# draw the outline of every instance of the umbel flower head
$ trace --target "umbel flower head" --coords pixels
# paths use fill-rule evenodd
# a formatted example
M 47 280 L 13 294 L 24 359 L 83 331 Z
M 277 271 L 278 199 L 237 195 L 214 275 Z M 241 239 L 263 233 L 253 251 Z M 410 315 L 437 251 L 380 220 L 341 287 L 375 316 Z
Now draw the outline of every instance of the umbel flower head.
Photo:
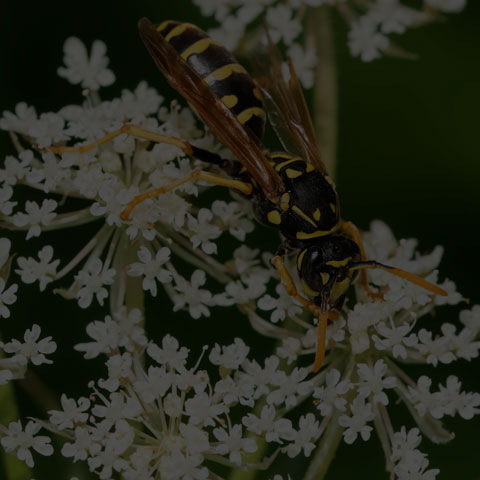
M 453 438 L 440 421 L 445 417 L 458 415 L 467 420 L 480 412 L 480 394 L 462 390 L 461 380 L 451 374 L 437 385 L 426 373 L 413 379 L 408 364 L 432 366 L 477 358 L 480 348 L 480 306 L 461 311 L 458 324 L 444 323 L 429 331 L 424 320 L 444 305 L 455 305 L 463 300 L 452 281 L 439 282 L 440 246 L 427 255 L 419 255 L 415 239 L 397 241 L 386 224 L 376 220 L 363 237 L 368 258 L 412 272 L 444 287 L 449 296 L 439 297 L 380 270 L 368 273 L 370 283 L 383 292 L 384 301 L 374 301 L 358 285 L 338 318 L 327 330 L 325 363 L 317 374 L 311 371 L 316 348 L 316 326 L 301 306 L 289 297 L 267 263 L 272 253 L 262 253 L 249 243 L 253 225 L 250 207 L 242 198 L 217 200 L 209 207 L 199 207 L 195 199 L 212 187 L 199 183 L 188 183 L 171 192 L 140 204 L 128 221 L 119 216 L 134 195 L 187 176 L 197 165 L 174 147 L 122 136 L 89 152 L 55 155 L 45 148 L 65 142 L 74 145 L 89 144 L 129 121 L 150 130 L 192 141 L 197 145 L 228 155 L 212 136 L 199 127 L 191 111 L 174 103 L 164 106 L 162 96 L 142 82 L 133 92 L 124 90 L 119 98 L 101 101 L 97 89 L 113 80 L 102 44 L 95 43 L 90 60 L 82 43 L 70 38 L 65 47 L 65 64 L 58 74 L 89 89 L 84 105 L 72 105 L 38 116 L 34 108 L 20 103 L 13 112 L 4 112 L 0 127 L 13 133 L 17 154 L 7 157 L 0 173 L 2 228 L 24 231 L 29 242 L 47 231 L 77 228 L 96 221 L 97 233 L 83 242 L 70 260 L 55 259 L 53 246 L 44 244 L 36 257 L 10 256 L 10 241 L 3 239 L 0 263 L 0 316 L 8 318 L 10 306 L 22 295 L 17 284 L 37 284 L 40 291 L 50 288 L 86 309 L 109 298 L 110 315 L 88 322 L 86 333 L 91 339 L 75 345 L 87 361 L 102 355 L 106 367 L 101 379 L 92 380 L 90 398 L 62 396 L 61 407 L 49 412 L 48 420 L 0 425 L 0 442 L 5 450 L 33 466 L 32 448 L 39 455 L 54 454 L 49 438 L 38 434 L 41 428 L 64 437 L 64 445 L 56 452 L 73 461 L 82 461 L 101 478 L 188 480 L 221 479 L 225 468 L 249 470 L 268 468 L 272 476 L 277 473 L 274 461 L 279 456 L 312 458 L 304 478 L 313 478 L 317 467 L 332 455 L 330 439 L 339 435 L 347 445 L 370 440 L 374 429 L 382 443 L 388 472 L 399 480 L 431 480 L 438 474 L 418 448 L 424 436 L 438 444 Z M 238 308 L 258 333 L 278 340 L 273 352 L 259 360 L 242 339 L 192 352 L 170 334 L 152 342 L 143 326 L 143 312 L 126 305 L 130 277 L 140 278 L 142 289 L 154 297 L 163 289 L 172 302 L 165 309 L 186 311 L 194 321 L 202 321 L 214 310 Z M 40 340 L 40 328 L 35 326 L 20 340 L 0 344 L 6 357 L 0 361 L 0 383 L 23 377 L 27 364 L 47 363 L 56 346 L 49 337 Z M 45 198 L 19 205 L 14 196 L 18 185 L 45 193 Z M 391 418 L 399 403 L 409 409 L 410 425 L 395 425 Z M 222 239 L 237 244 L 230 258 L 222 248 Z M 68 288 L 60 283 L 69 273 L 75 279 Z M 85 201 L 83 208 L 71 207 L 73 199 Z M 16 283 L 11 282 L 10 274 L 17 274 Z

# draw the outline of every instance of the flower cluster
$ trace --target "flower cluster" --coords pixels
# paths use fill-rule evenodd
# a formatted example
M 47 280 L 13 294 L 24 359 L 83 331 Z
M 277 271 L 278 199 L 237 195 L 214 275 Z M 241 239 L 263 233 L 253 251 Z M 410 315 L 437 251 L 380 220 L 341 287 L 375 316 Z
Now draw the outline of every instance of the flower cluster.
M 316 64 L 314 43 L 307 38 L 302 46 L 304 28 L 302 24 L 306 18 L 313 18 L 311 23 L 312 29 L 320 28 L 317 22 L 318 18 L 312 17 L 312 12 L 319 7 L 329 7 L 343 18 L 348 26 L 348 45 L 352 56 L 359 57 L 366 62 L 379 58 L 382 54 L 410 56 L 393 43 L 390 36 L 402 34 L 409 28 L 419 26 L 436 20 L 441 13 L 458 13 L 465 7 L 466 0 L 424 0 L 421 9 L 412 8 L 407 2 L 398 0 L 283 0 L 279 2 L 272 0 L 265 0 L 244 2 L 240 0 L 193 0 L 204 16 L 214 16 L 219 25 L 208 32 L 231 49 L 242 47 L 249 35 L 256 36 L 257 32 L 251 30 L 260 24 L 259 19 L 263 19 L 268 25 L 272 39 L 276 42 L 282 41 L 287 48 L 288 55 L 292 58 L 302 83 L 307 89 L 313 85 L 314 74 L 313 70 Z
M 220 478 L 223 467 L 246 469 L 269 468 L 278 455 L 315 457 L 310 468 L 327 461 L 329 439 L 336 435 L 348 444 L 370 439 L 374 427 L 383 445 L 388 470 L 399 480 L 431 480 L 438 473 L 418 449 L 421 433 L 438 444 L 452 439 L 440 422 L 443 417 L 458 415 L 467 420 L 480 412 L 480 393 L 462 391 L 460 380 L 451 374 L 437 388 L 426 374 L 414 379 L 408 374 L 406 364 L 438 365 L 477 358 L 480 350 L 480 306 L 461 311 L 459 318 L 430 332 L 422 321 L 444 304 L 455 305 L 463 300 L 449 279 L 439 283 L 449 294 L 441 298 L 384 271 L 369 272 L 369 283 L 383 293 L 384 301 L 373 301 L 359 285 L 337 319 L 327 329 L 325 360 L 321 372 L 313 374 L 311 367 L 316 349 L 316 319 L 307 319 L 304 310 L 286 294 L 267 262 L 271 256 L 248 245 L 253 225 L 249 204 L 241 197 L 214 201 L 210 208 L 197 206 L 195 199 L 211 187 L 200 182 L 183 184 L 173 191 L 138 204 L 129 220 L 119 214 L 136 194 L 172 183 L 189 175 L 199 162 L 187 159 L 176 147 L 120 135 L 108 143 L 98 141 L 128 121 L 152 131 L 185 139 L 200 147 L 229 156 L 208 133 L 199 127 L 191 111 L 176 104 L 164 105 L 162 97 L 144 83 L 112 100 L 102 101 L 96 89 L 113 81 L 103 44 L 95 43 L 91 59 L 80 42 L 70 38 L 65 45 L 65 65 L 58 74 L 89 89 L 85 103 L 38 115 L 34 109 L 22 103 L 0 120 L 0 128 L 11 131 L 18 154 L 7 157 L 0 172 L 1 228 L 24 231 L 28 242 L 45 232 L 97 223 L 98 229 L 66 264 L 55 258 L 52 245 L 43 245 L 36 257 L 11 256 L 9 240 L 0 239 L 0 317 L 8 318 L 19 287 L 8 279 L 14 273 L 23 284 L 37 283 L 40 291 L 50 288 L 87 310 L 94 300 L 102 305 L 108 297 L 111 315 L 88 323 L 86 330 L 91 341 L 75 345 L 87 360 L 103 355 L 106 359 L 105 378 L 91 381 L 92 396 L 75 399 L 62 395 L 62 410 L 49 411 L 49 420 L 0 426 L 0 442 L 4 449 L 33 466 L 32 449 L 43 456 L 54 453 L 48 437 L 38 434 L 41 427 L 66 439 L 60 453 L 74 461 L 86 461 L 91 471 L 106 480 L 114 477 L 177 480 Z M 172 311 L 184 310 L 194 319 L 209 316 L 211 309 L 238 308 L 258 333 L 277 339 L 275 351 L 260 362 L 249 356 L 250 348 L 238 337 L 230 345 L 206 347 L 200 356 L 189 357 L 189 350 L 168 334 L 157 344 L 149 339 L 140 310 L 127 306 L 127 286 L 134 277 L 145 291 L 157 297 L 160 288 L 170 297 Z M 416 240 L 397 241 L 385 223 L 375 221 L 363 237 L 368 258 L 399 267 L 439 284 L 438 269 L 442 254 L 440 246 L 424 256 L 416 253 Z M 23 376 L 29 361 L 36 365 L 51 362 L 45 356 L 57 348 L 50 337 L 40 339 L 40 327 L 34 326 L 25 333 L 24 342 L 13 340 L 0 346 L 9 357 L 0 360 L 0 384 Z M 286 37 L 280 6 L 266 8 L 273 35 L 281 31 L 287 44 L 299 35 L 293 22 Z M 389 413 L 399 401 L 407 407 L 417 427 L 393 426 Z M 46 198 L 20 205 L 13 199 L 18 184 L 44 193 Z M 97 147 L 55 154 L 47 147 L 67 144 L 84 147 L 95 142 Z M 232 5 L 237 15 L 252 13 L 232 3 L 214 3 L 227 19 Z M 231 255 L 221 249 L 220 238 L 239 243 Z M 69 288 L 57 285 L 68 273 L 75 278 Z M 329 2 L 340 8 L 350 2 Z M 299 9 L 303 2 L 290 2 Z

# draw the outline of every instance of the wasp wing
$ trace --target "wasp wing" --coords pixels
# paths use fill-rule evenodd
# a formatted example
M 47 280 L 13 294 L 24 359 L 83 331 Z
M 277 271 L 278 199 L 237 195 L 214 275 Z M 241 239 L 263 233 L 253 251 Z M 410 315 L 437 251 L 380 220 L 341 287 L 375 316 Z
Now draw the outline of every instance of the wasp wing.
M 264 94 L 269 120 L 283 145 L 290 152 L 301 156 L 307 161 L 314 165 L 317 170 L 327 174 L 325 165 L 322 160 L 311 117 L 303 93 L 302 88 L 291 59 L 287 60 L 290 73 L 288 84 L 284 79 L 282 72 L 282 59 L 279 50 L 273 43 L 267 31 L 268 47 L 268 58 L 260 57 L 256 60 L 257 68 L 261 73 L 259 77 L 255 79 Z
M 255 142 L 247 133 L 235 116 L 206 83 L 162 36 L 148 19 L 144 18 L 138 22 L 141 37 L 159 69 L 169 82 L 191 105 L 202 119 L 222 142 L 228 147 L 256 181 L 270 200 L 276 203 L 284 189 L 283 183 L 279 176 Z

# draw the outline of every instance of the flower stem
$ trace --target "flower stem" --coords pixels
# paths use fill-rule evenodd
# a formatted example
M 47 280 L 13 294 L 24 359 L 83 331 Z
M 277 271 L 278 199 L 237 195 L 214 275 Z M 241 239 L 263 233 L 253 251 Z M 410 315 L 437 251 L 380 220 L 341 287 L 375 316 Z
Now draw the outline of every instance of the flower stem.
M 315 48 L 317 57 L 317 64 L 315 74 L 313 109 L 313 121 L 323 160 L 331 177 L 335 179 L 336 169 L 337 127 L 338 122 L 337 89 L 337 71 L 335 58 L 334 35 L 328 6 L 309 9 L 308 14 L 306 44 L 307 48 Z
M 309 466 L 305 476 L 305 480 L 323 480 L 334 457 L 342 438 L 343 428 L 338 423 L 339 412 L 336 412 L 332 417 L 326 430 L 322 437 L 321 441 Z
M 13 381 L 7 382 L 7 384 L 0 386 L 0 405 L 2 405 L 0 412 L 0 424 L 7 426 L 12 422 L 19 420 L 21 417 L 17 404 L 14 388 Z M 32 478 L 32 473 L 29 467 L 22 461 L 13 455 L 7 455 L 2 448 L 0 451 L 0 463 L 7 479 L 26 480 Z M 4 358 L 3 350 L 0 349 L 0 360 Z

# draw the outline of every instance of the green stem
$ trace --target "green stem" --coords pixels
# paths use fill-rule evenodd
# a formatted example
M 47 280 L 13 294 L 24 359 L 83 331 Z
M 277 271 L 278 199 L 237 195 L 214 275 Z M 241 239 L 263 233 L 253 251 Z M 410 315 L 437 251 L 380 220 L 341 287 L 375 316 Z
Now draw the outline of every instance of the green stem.
M 114 255 L 113 265 L 117 273 L 115 282 L 112 286 L 110 296 L 110 308 L 112 312 L 116 312 L 122 305 L 126 305 L 128 313 L 133 308 L 139 309 L 143 316 L 145 311 L 144 292 L 142 286 L 142 277 L 134 277 L 127 275 L 126 266 L 134 262 L 138 261 L 137 253 L 138 245 L 131 241 L 123 231 Z
M 16 398 L 14 390 L 13 381 L 7 382 L 7 384 L 0 386 L 0 423 L 6 427 L 12 422 L 20 420 L 20 413 L 18 410 Z M 24 462 L 20 460 L 14 455 L 7 455 L 3 449 L 0 449 L 0 476 L 2 471 L 4 472 L 6 480 L 30 480 L 32 477 L 32 473 L 29 467 Z M 0 350 L 0 358 L 4 358 L 3 350 Z M 21 423 L 25 426 L 25 422 Z
M 325 432 L 322 437 L 321 441 L 309 466 L 305 476 L 305 480 L 323 480 L 327 473 L 329 467 L 335 456 L 337 450 L 342 439 L 343 428 L 338 423 L 339 412 L 333 413 L 333 415 Z
M 317 57 L 317 63 L 315 75 L 313 110 L 313 119 L 323 161 L 331 177 L 335 179 L 336 169 L 337 129 L 338 122 L 337 71 L 335 58 L 334 35 L 330 17 L 329 6 L 308 9 L 307 36 L 307 48 L 315 48 Z

